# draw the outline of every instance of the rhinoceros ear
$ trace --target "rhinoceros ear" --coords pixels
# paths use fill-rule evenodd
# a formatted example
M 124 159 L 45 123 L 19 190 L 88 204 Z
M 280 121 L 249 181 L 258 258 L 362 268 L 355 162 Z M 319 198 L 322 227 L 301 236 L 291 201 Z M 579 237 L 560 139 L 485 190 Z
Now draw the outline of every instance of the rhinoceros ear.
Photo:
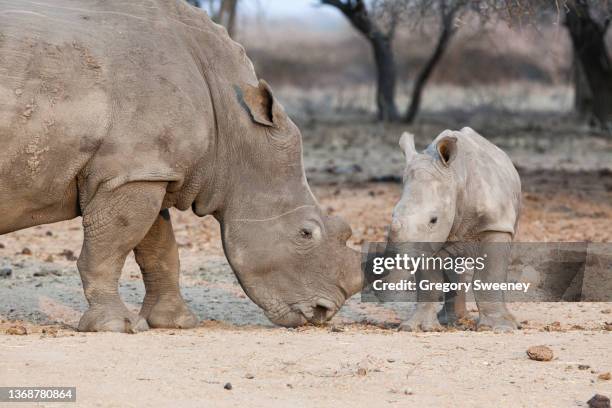
M 442 162 L 445 166 L 449 166 L 455 158 L 457 154 L 457 138 L 454 136 L 445 136 L 439 140 L 436 146 L 439 157 Z
M 405 156 L 407 163 L 415 155 L 417 154 L 414 142 L 414 135 L 408 132 L 404 132 L 399 140 L 399 144 Z
M 257 87 L 247 84 L 235 87 L 238 99 L 242 106 L 247 110 L 253 121 L 262 125 L 273 127 L 277 126 L 277 118 L 281 109 L 274 97 L 270 88 L 266 81 L 260 79 Z

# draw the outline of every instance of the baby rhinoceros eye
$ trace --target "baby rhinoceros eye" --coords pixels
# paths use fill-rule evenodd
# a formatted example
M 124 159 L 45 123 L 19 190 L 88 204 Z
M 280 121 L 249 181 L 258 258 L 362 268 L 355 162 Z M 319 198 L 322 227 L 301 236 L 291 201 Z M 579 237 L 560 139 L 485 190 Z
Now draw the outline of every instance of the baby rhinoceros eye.
M 311 230 L 307 228 L 304 228 L 300 229 L 300 236 L 305 239 L 311 239 L 313 234 Z
M 437 216 L 434 216 L 430 218 L 430 224 L 436 224 L 438 219 Z

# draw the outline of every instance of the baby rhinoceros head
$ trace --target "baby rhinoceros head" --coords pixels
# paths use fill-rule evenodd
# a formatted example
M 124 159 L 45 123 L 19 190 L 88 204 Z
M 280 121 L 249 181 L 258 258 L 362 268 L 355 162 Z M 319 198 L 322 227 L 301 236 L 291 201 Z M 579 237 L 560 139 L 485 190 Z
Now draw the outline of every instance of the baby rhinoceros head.
M 457 156 L 457 138 L 450 132 L 439 136 L 422 154 L 415 151 L 414 136 L 408 133 L 403 134 L 399 143 L 405 155 L 406 165 L 403 177 L 403 190 L 401 198 L 394 208 L 389 235 L 389 242 L 393 243 L 414 242 L 446 242 L 454 222 L 457 192 L 457 183 L 455 179 L 455 174 L 451 165 Z

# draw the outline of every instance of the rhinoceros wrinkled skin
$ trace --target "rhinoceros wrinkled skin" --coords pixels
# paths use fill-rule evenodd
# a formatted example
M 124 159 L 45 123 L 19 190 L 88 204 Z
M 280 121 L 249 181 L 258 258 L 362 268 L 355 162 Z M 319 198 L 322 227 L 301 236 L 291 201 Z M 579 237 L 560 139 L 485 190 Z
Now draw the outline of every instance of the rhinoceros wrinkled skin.
M 487 253 L 486 269 L 481 274 L 482 281 L 495 282 L 505 281 L 509 246 L 517 231 L 520 210 L 521 184 L 519 176 L 511 160 L 503 151 L 473 130 L 467 127 L 457 131 L 445 130 L 421 153 L 416 152 L 413 135 L 404 132 L 399 142 L 406 159 L 403 194 L 394 209 L 388 241 L 394 245 L 407 242 L 432 243 L 432 249 L 441 255 L 454 256 L 462 252 Z M 465 315 L 465 292 L 452 293 L 448 296 L 440 313 L 436 315 L 437 301 L 441 296 L 439 292 L 417 293 L 419 301 L 414 315 L 400 326 L 404 330 L 440 330 L 440 323 L 450 324 Z M 478 323 L 480 329 L 489 328 L 504 331 L 514 329 L 517 325 L 498 292 L 476 296 L 480 317 Z M 428 271 L 427 280 L 436 281 L 459 279 L 454 273 L 442 275 L 441 271 Z
M 84 243 L 77 263 L 89 307 L 79 322 L 79 331 L 137 331 L 152 327 L 193 327 L 198 321 L 185 303 L 179 290 L 179 260 L 168 208 L 191 209 L 199 216 L 211 214 L 220 222 L 225 253 L 247 295 L 264 310 L 270 321 L 287 327 L 331 318 L 347 297 L 361 289 L 360 255 L 345 247 L 351 232 L 346 222 L 323 214 L 307 183 L 303 170 L 300 132 L 276 100 L 266 82 L 258 79 L 243 48 L 229 38 L 224 28 L 213 23 L 204 12 L 180 0 L 117 1 L 60 0 L 32 2 L 0 0 L 0 234 L 42 224 L 83 216 Z M 118 282 L 126 256 L 134 250 L 147 289 L 139 317 L 129 312 L 118 295 Z

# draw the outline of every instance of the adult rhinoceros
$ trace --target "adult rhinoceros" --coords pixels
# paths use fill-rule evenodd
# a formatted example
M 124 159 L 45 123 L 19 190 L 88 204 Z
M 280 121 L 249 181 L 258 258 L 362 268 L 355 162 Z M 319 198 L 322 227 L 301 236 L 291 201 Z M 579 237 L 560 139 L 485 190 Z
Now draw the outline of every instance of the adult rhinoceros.
M 89 308 L 80 319 L 79 331 L 131 331 L 157 327 L 193 327 L 198 321 L 186 305 L 179 291 L 179 260 L 168 208 L 191 209 L 199 216 L 211 214 L 220 222 L 225 253 L 245 292 L 275 324 L 290 326 L 329 319 L 350 295 L 359 290 L 362 280 L 358 255 L 344 245 L 352 232 L 344 221 L 324 216 L 309 188 L 303 171 L 300 133 L 264 81 L 258 80 L 243 48 L 229 38 L 224 28 L 213 23 L 205 13 L 180 0 L 105 1 L 63 0 L 31 2 L 0 0 L 0 234 L 37 225 L 83 216 L 84 241 L 78 264 Z M 126 256 L 134 249 L 147 290 L 139 317 L 128 311 L 118 295 L 118 282 Z

